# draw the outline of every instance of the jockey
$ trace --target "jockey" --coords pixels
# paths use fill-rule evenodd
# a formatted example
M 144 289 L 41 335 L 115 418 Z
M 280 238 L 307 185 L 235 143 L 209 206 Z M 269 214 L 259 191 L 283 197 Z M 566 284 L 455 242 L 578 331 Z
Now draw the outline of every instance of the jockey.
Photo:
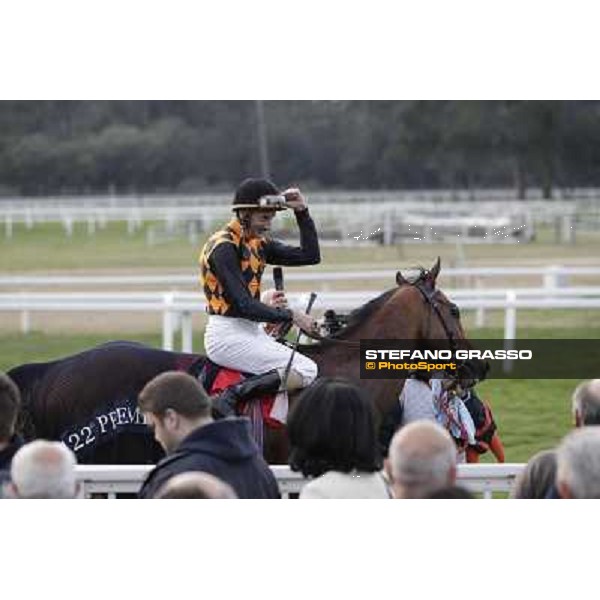
M 225 367 L 255 374 L 239 384 L 227 388 L 214 402 L 214 410 L 223 416 L 234 415 L 237 400 L 250 395 L 289 391 L 307 386 L 317 377 L 317 365 L 309 358 L 296 351 L 283 389 L 282 380 L 292 353 L 290 348 L 277 342 L 264 331 L 262 323 L 284 324 L 292 323 L 308 333 L 317 329 L 313 318 L 301 312 L 288 309 L 281 301 L 274 307 L 261 302 L 261 279 L 266 264 L 298 266 L 320 263 L 320 251 L 316 229 L 301 191 L 294 188 L 281 192 L 267 179 L 246 179 L 238 186 L 232 206 L 235 215 L 223 228 L 212 235 L 203 248 L 200 255 L 201 278 L 207 303 L 208 321 L 205 332 L 205 348 L 209 360 Z M 271 223 L 276 211 L 293 208 L 300 233 L 300 247 L 295 247 L 270 238 Z

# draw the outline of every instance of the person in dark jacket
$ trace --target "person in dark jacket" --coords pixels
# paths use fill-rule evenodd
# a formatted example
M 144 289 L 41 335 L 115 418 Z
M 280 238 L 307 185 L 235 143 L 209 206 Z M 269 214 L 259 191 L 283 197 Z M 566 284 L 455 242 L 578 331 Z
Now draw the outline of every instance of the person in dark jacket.
M 277 483 L 269 467 L 262 457 L 251 436 L 249 419 L 235 417 L 214 421 L 211 414 L 211 400 L 199 382 L 189 375 L 181 372 L 165 372 L 152 379 L 139 394 L 138 404 L 157 440 L 163 447 L 167 454 L 148 475 L 139 493 L 139 498 L 153 498 L 161 488 L 171 477 L 185 472 L 200 471 L 212 474 L 231 486 L 239 498 L 266 499 L 281 497 Z
M 18 414 L 20 407 L 20 394 L 18 388 L 9 376 L 4 373 L 0 372 L 0 497 L 2 493 L 1 488 L 2 484 L 10 479 L 10 469 L 13 456 L 24 443 L 23 439 L 15 433 L 15 427 Z

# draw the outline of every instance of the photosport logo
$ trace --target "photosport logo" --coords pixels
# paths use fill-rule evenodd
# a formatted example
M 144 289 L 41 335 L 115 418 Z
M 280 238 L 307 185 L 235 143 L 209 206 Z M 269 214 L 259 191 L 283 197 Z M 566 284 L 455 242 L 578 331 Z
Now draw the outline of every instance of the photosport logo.
M 365 369 L 371 371 L 399 371 L 456 372 L 457 368 L 457 362 L 453 360 L 452 352 L 448 350 L 434 351 L 430 350 L 382 349 L 367 348 L 365 351 Z
M 600 368 L 600 342 L 592 339 L 582 340 L 558 339 L 548 340 L 456 340 L 453 345 L 447 339 L 420 343 L 414 340 L 361 340 L 361 379 L 377 379 L 406 378 L 412 373 L 421 372 L 434 377 L 469 377 L 469 368 L 486 368 L 485 378 L 506 379 L 576 379 L 595 378 Z

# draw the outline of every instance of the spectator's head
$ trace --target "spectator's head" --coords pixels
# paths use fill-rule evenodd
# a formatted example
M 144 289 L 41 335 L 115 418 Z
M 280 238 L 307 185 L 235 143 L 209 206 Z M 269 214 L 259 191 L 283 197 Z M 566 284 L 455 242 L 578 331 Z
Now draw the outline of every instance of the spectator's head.
M 400 429 L 393 437 L 390 447 L 387 467 L 395 498 L 425 498 L 440 489 L 454 485 L 456 478 L 456 468 L 457 452 L 455 444 L 447 431 L 432 421 L 421 420 L 413 422 Z
M 16 385 L 9 376 L 4 373 L 0 372 L 0 449 L 7 445 L 14 434 L 16 422 L 20 406 L 20 392 Z
M 600 498 L 600 427 L 581 427 L 573 431 L 564 438 L 557 450 L 557 464 L 556 485 L 559 495 L 563 498 Z
M 362 390 L 347 380 L 339 378 L 320 378 L 304 391 L 290 413 L 288 421 L 288 431 L 291 448 L 290 463 L 292 469 L 301 471 L 305 476 L 319 476 L 328 471 L 334 470 L 348 473 L 353 470 L 372 472 L 380 470 L 381 464 L 376 433 L 374 409 Z
M 468 490 L 462 487 L 455 485 L 439 489 L 426 497 L 429 499 L 474 499 L 473 494 Z
M 160 488 L 155 497 L 159 499 L 236 499 L 237 497 L 231 486 L 214 476 L 210 474 L 202 472 L 184 472 L 171 478 Z
M 544 499 L 556 480 L 556 452 L 553 450 L 545 450 L 537 453 L 529 460 L 525 468 L 517 477 L 514 485 L 511 491 L 511 497 L 518 499 Z
M 572 396 L 572 410 L 574 423 L 576 427 L 592 425 L 600 425 L 600 379 L 595 379 L 580 384 L 575 390 Z
M 13 457 L 11 465 L 11 481 L 8 485 L 10 493 L 16 497 L 29 499 L 38 498 L 59 499 L 76 498 L 78 491 L 75 469 L 77 463 L 75 455 L 67 446 L 60 442 L 53 442 L 42 440 L 36 440 L 21 447 Z
M 182 372 L 171 371 L 162 373 L 147 383 L 139 395 L 138 405 L 145 417 L 147 423 L 152 430 L 157 441 L 162 445 L 166 452 L 171 452 L 179 445 L 181 441 L 195 429 L 211 421 L 211 400 L 202 386 L 194 377 Z

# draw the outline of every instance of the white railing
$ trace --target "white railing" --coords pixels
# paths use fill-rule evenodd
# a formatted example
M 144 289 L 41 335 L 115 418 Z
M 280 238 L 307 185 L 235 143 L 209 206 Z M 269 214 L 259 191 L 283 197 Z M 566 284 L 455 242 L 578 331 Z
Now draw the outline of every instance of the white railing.
M 78 480 L 82 486 L 82 495 L 87 498 L 94 494 L 106 495 L 110 498 L 115 498 L 118 493 L 137 493 L 146 475 L 153 467 L 149 465 L 80 465 L 76 467 Z M 524 464 L 509 463 L 499 464 L 458 465 L 457 483 L 475 493 L 481 493 L 484 498 L 491 498 L 494 492 L 509 492 L 518 473 L 524 468 Z M 271 467 L 279 486 L 283 498 L 288 498 L 293 494 L 298 494 L 307 481 L 301 474 L 294 472 L 286 465 L 273 465 Z
M 370 233 L 378 229 L 383 235 L 383 244 L 393 243 L 395 235 L 400 235 L 406 243 L 413 239 L 406 228 L 422 227 L 419 239 L 433 242 L 445 232 L 467 243 L 472 234 L 475 241 L 507 242 L 513 239 L 512 232 L 519 230 L 527 234 L 524 239 L 531 238 L 533 223 L 552 223 L 560 228 L 560 237 L 564 242 L 573 240 L 573 230 L 598 217 L 597 190 L 591 199 L 582 196 L 577 200 L 535 200 L 523 201 L 515 200 L 512 191 L 480 191 L 477 200 L 471 192 L 431 190 L 427 191 L 387 191 L 315 192 L 310 194 L 311 210 L 321 225 L 334 226 L 344 239 L 347 235 L 356 236 L 357 231 L 364 227 Z M 206 195 L 139 197 L 92 197 L 84 198 L 8 199 L 0 202 L 0 227 L 3 221 L 5 237 L 12 237 L 15 224 L 23 224 L 29 229 L 39 223 L 60 222 L 68 235 L 72 235 L 76 222 L 85 224 L 90 235 L 109 222 L 126 222 L 128 232 L 133 234 L 144 222 L 161 221 L 171 225 L 176 222 L 197 223 L 200 230 L 209 227 L 216 221 L 226 219 L 230 214 L 230 194 L 210 194 Z M 480 227 L 479 235 L 471 231 L 472 227 Z M 449 218 L 456 222 L 449 228 Z
M 160 286 L 161 288 L 179 286 L 199 286 L 199 274 L 184 274 L 164 273 L 149 275 L 88 275 L 84 276 L 62 275 L 0 275 L 0 287 L 24 287 L 28 288 L 43 287 L 63 287 L 79 288 L 91 286 L 104 287 Z M 548 266 L 516 267 L 488 267 L 442 268 L 440 280 L 462 277 L 478 280 L 487 280 L 508 277 L 539 277 L 544 287 L 556 287 L 568 285 L 568 278 L 572 276 L 591 276 L 600 277 L 600 266 L 573 266 L 552 265 Z M 390 286 L 394 284 L 397 270 L 389 269 L 342 271 L 324 271 L 311 268 L 300 270 L 288 269 L 284 275 L 287 283 L 308 282 L 323 284 L 336 281 L 378 281 L 387 282 Z M 264 278 L 265 283 L 272 280 L 270 268 L 265 271 Z
M 308 192 L 311 202 L 368 201 L 373 202 L 398 201 L 411 202 L 467 202 L 480 201 L 487 202 L 511 200 L 525 206 L 544 204 L 560 204 L 560 199 L 568 199 L 569 204 L 575 199 L 592 201 L 600 199 L 600 188 L 594 187 L 572 188 L 558 188 L 554 190 L 554 200 L 542 200 L 542 189 L 530 186 L 527 191 L 527 199 L 519 201 L 516 197 L 516 188 L 504 188 L 438 189 L 406 189 L 384 190 L 361 189 L 341 190 L 326 190 L 312 189 Z M 213 205 L 217 202 L 225 203 L 231 200 L 232 191 L 177 194 L 150 193 L 146 194 L 107 194 L 60 196 L 0 197 L 0 206 L 33 208 L 50 205 L 67 207 L 94 206 L 122 206 L 127 207 L 150 206 L 196 206 Z
M 162 347 L 167 350 L 175 350 L 175 336 L 181 331 L 181 349 L 185 352 L 193 352 L 192 314 L 202 313 L 205 306 L 204 296 L 196 292 L 150 292 L 116 293 L 104 292 L 50 293 L 19 292 L 0 294 L 0 312 L 21 312 L 21 331 L 27 334 L 30 328 L 30 312 L 157 312 L 162 314 Z M 576 287 L 570 288 L 467 289 L 457 290 L 446 290 L 446 294 L 458 303 L 461 309 L 476 309 L 476 325 L 480 327 L 484 325 L 485 309 L 503 310 L 505 314 L 504 339 L 515 339 L 517 335 L 517 309 L 600 309 L 600 287 Z M 340 311 L 347 311 L 359 306 L 376 296 L 377 292 L 349 291 L 345 292 L 323 292 L 318 295 L 314 307 L 318 311 L 331 308 Z M 300 308 L 306 306 L 309 295 L 301 293 L 289 293 L 288 297 L 292 306 Z

